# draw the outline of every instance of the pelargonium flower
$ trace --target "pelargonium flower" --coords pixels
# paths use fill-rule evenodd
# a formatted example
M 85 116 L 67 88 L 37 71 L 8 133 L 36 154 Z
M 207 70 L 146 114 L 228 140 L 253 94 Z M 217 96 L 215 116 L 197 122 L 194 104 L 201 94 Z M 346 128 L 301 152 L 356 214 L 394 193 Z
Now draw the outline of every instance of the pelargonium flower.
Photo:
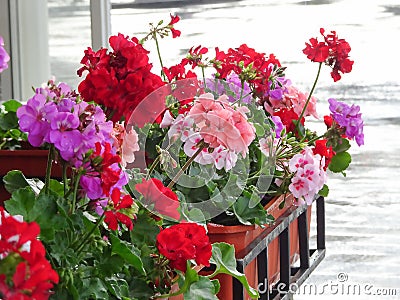
M 332 158 L 335 154 L 331 146 L 327 146 L 327 140 L 325 139 L 321 139 L 323 140 L 319 140 L 315 141 L 315 145 L 313 149 L 313 153 L 315 154 L 319 154 L 320 156 L 325 158 L 325 164 L 324 168 L 325 172 L 328 166 Z
M 246 114 L 249 110 L 245 107 L 240 107 L 236 110 L 230 105 L 225 95 L 220 96 L 216 101 L 211 93 L 207 93 L 200 96 L 199 97 L 187 115 L 194 119 L 196 128 L 204 140 L 210 147 L 215 148 L 221 146 L 236 153 L 240 153 L 245 157 L 248 151 L 248 147 L 255 137 L 255 129 L 253 125 L 248 122 Z
M 122 123 L 115 123 L 113 128 L 112 137 L 114 138 L 114 142 L 113 146 L 117 149 L 117 153 L 121 154 L 121 166 L 126 167 L 128 163 L 130 164 L 135 161 L 135 155 L 134 153 L 140 150 L 138 142 L 138 135 L 133 128 L 126 129 Z
M 170 260 L 171 267 L 184 272 L 186 271 L 186 262 L 191 259 L 195 260 L 198 265 L 210 266 L 209 260 L 210 260 L 212 253 L 212 247 L 204 227 L 196 223 L 180 223 L 166 228 L 160 231 L 160 232 L 157 236 L 157 247 L 161 254 Z
M 176 220 L 180 220 L 180 214 L 178 210 L 180 204 L 179 203 L 178 196 L 169 188 L 164 186 L 164 185 L 159 179 L 151 178 L 148 180 L 143 179 L 142 182 L 135 185 L 135 189 L 141 194 L 143 195 L 143 201 L 147 207 L 158 213 L 162 215 Z
M 332 118 L 338 125 L 345 129 L 345 135 L 350 139 L 355 139 L 358 145 L 360 146 L 364 144 L 363 124 L 362 115 L 360 112 L 360 107 L 354 104 L 350 106 L 343 102 L 338 101 L 333 98 L 328 99 L 328 100 Z
M 297 130 L 294 121 L 295 123 L 298 119 L 299 117 L 300 116 L 295 113 L 293 108 L 287 109 L 288 108 L 283 108 L 274 112 L 274 116 L 278 116 L 281 120 L 286 129 L 286 132 L 296 132 L 297 134 Z M 305 119 L 303 116 L 300 122 L 303 126 L 304 125 Z
M 105 216 L 105 222 L 111 230 L 118 230 L 118 222 L 125 224 L 129 231 L 133 229 L 133 225 L 132 221 L 135 217 L 135 213 L 138 211 L 135 209 L 134 204 L 132 197 L 128 194 L 121 194 L 120 188 L 114 188 L 111 194 L 109 203 L 111 207 L 104 212 Z
M 272 120 L 275 126 L 275 138 L 277 139 L 281 138 L 281 134 L 283 129 L 284 129 L 284 125 L 283 124 L 280 117 L 278 116 L 271 116 L 271 120 Z
M 52 268 L 45 256 L 45 250 L 43 244 L 37 239 L 40 232 L 39 225 L 34 222 L 28 223 L 8 214 L 3 207 L 0 207 L 0 269 L 5 270 L 5 273 L 0 274 L 0 294 L 5 300 L 8 299 L 48 299 L 51 294 L 51 290 L 55 284 L 59 282 L 59 276 Z
M 299 116 L 305 105 L 308 97 L 308 94 L 302 92 L 296 87 L 292 85 L 287 86 L 280 99 L 275 99 L 270 96 L 269 101 L 264 101 L 264 107 L 266 111 L 272 115 L 277 111 L 281 109 L 291 109 Z M 316 111 L 316 105 L 317 99 L 313 95 L 310 100 L 304 113 L 304 118 L 311 115 L 318 119 L 318 115 Z
M 354 61 L 351 61 L 348 54 L 351 50 L 349 43 L 343 39 L 338 38 L 335 31 L 333 31 L 329 34 L 325 35 L 325 30 L 322 28 L 320 28 L 320 33 L 325 38 L 323 42 L 319 41 L 315 38 L 312 38 L 308 41 L 311 43 L 306 43 L 306 48 L 303 49 L 303 53 L 306 54 L 309 59 L 314 62 L 323 62 L 332 68 L 331 76 L 335 82 L 341 79 L 339 72 L 343 73 L 347 73 L 351 72 Z
M 202 136 L 198 133 L 191 131 L 189 134 L 188 138 L 186 139 L 184 144 L 183 149 L 185 153 L 188 157 L 192 157 L 199 149 L 198 146 L 199 144 L 202 140 Z M 215 160 L 213 153 L 209 152 L 207 147 L 203 147 L 201 151 L 194 159 L 194 161 L 202 165 L 205 165 L 214 164 Z
M 10 59 L 10 58 L 7 52 L 4 47 L 4 41 L 1 35 L 0 38 L 0 73 L 4 71 L 4 70 L 8 68 L 8 62 Z
M 206 85 L 207 89 L 220 95 L 224 94 L 228 96 L 228 102 L 235 102 L 239 100 L 244 103 L 248 104 L 252 102 L 252 98 L 251 91 L 249 84 L 245 81 L 243 81 L 243 85 L 239 77 L 236 73 L 232 72 L 226 78 L 226 80 L 217 79 L 213 79 L 207 78 L 206 81 Z
M 302 152 L 293 156 L 289 162 L 289 169 L 294 175 L 289 186 L 290 193 L 291 192 L 297 200 L 296 204 L 299 205 L 306 203 L 311 206 L 315 196 L 323 187 L 326 181 L 326 174 L 324 170 L 325 160 L 318 154 L 314 155 L 312 149 L 306 146 Z
M 123 116 L 127 121 L 135 109 L 148 95 L 164 84 L 161 77 L 151 72 L 152 65 L 149 62 L 148 52 L 136 38 L 130 38 L 121 34 L 110 36 L 109 41 L 112 51 L 107 52 L 103 47 L 95 53 L 89 47 L 81 61 L 83 67 L 78 70 L 78 75 L 82 76 L 84 71 L 89 71 L 84 80 L 78 85 L 78 90 L 85 101 L 93 101 L 105 108 L 106 115 L 112 118 L 113 121 L 119 121 Z M 152 112 L 153 107 L 147 105 L 141 108 L 141 114 L 138 114 L 145 120 L 138 120 L 138 123 L 141 127 L 149 118 L 148 113 Z M 156 115 L 152 121 L 160 122 Z M 176 18 L 170 21 L 176 23 Z M 162 103 L 159 103 L 156 107 L 160 107 Z
M 71 159 L 74 155 L 80 146 L 82 142 L 82 135 L 78 128 L 80 124 L 80 121 L 77 115 L 69 112 L 60 112 L 52 118 L 50 123 L 49 142 L 53 144 L 59 151 L 62 158 L 67 161 Z
M 170 13 L 171 20 L 168 24 L 172 34 L 173 39 L 174 38 L 179 37 L 181 33 L 182 32 L 178 30 L 173 27 L 173 25 L 177 23 L 180 19 L 180 17 L 178 15 L 174 16 L 171 14 Z
M 22 132 L 28 132 L 28 140 L 32 146 L 37 147 L 42 145 L 49 140 L 50 127 L 49 116 L 55 115 L 57 112 L 57 105 L 53 102 L 48 102 L 45 96 L 41 94 L 36 94 L 28 100 L 26 104 L 21 106 L 16 113 L 19 120 L 19 126 Z

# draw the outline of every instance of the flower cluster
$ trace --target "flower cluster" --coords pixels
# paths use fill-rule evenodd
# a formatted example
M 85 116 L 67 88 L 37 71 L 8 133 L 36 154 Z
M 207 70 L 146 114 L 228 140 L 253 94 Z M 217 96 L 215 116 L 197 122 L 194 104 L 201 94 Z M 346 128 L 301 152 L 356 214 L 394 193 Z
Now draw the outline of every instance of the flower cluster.
M 157 247 L 162 255 L 169 259 L 171 267 L 172 267 L 185 273 L 186 269 L 187 261 L 192 259 L 195 260 L 198 265 L 210 266 L 209 261 L 211 257 L 211 250 L 212 248 L 204 226 L 202 226 L 196 223 L 181 223 L 161 230 L 157 237 Z
M 323 187 L 326 181 L 326 175 L 324 170 L 325 162 L 319 154 L 314 155 L 313 150 L 306 146 L 302 152 L 293 156 L 289 162 L 289 170 L 294 173 L 289 186 L 289 190 L 297 200 L 297 204 L 300 205 L 306 203 L 311 206 L 315 196 Z
M 332 68 L 331 76 L 335 82 L 341 79 L 339 72 L 344 73 L 348 73 L 352 71 L 352 66 L 354 62 L 350 60 L 348 55 L 351 50 L 349 43 L 343 39 L 339 39 L 335 31 L 331 31 L 331 33 L 325 35 L 325 31 L 322 27 L 320 30 L 321 35 L 323 35 L 324 41 L 320 41 L 316 38 L 311 38 L 307 44 L 306 42 L 306 47 L 303 51 L 311 61 L 324 63 Z
M 38 224 L 34 222 L 28 223 L 23 221 L 15 216 L 11 216 L 5 211 L 3 207 L 0 207 L 0 294 L 6 299 L 19 299 L 23 300 L 34 299 L 41 300 L 46 299 L 50 296 L 52 287 L 59 282 L 59 276 L 53 269 L 46 257 L 45 249 L 41 241 L 38 240 L 40 229 Z
M 178 196 L 169 188 L 165 187 L 159 179 L 155 178 L 152 178 L 148 180 L 143 179 L 142 182 L 135 185 L 135 189 L 143 196 L 143 202 L 148 208 L 174 220 L 180 220 L 181 216 L 178 210 L 179 206 Z
M 118 153 L 119 143 L 115 136 L 113 128 L 113 122 L 107 121 L 103 110 L 98 106 L 81 101 L 77 93 L 64 83 L 56 84 L 50 80 L 46 86 L 35 90 L 35 95 L 17 110 L 20 129 L 28 134 L 28 140 L 32 146 L 37 147 L 50 144 L 61 158 L 61 164 L 67 164 L 77 175 L 80 190 L 99 207 L 96 211 L 100 213 L 104 212 L 101 206 L 106 206 L 113 191 L 121 189 L 128 181 L 127 175 L 120 166 L 121 157 Z M 106 222 L 115 230 L 115 222 L 109 223 L 112 218 L 107 217 Z M 131 222 L 123 221 L 131 228 Z M 111 203 L 116 201 L 111 198 Z
M 355 139 L 355 140 L 359 146 L 364 145 L 363 122 L 360 111 L 360 107 L 354 104 L 350 106 L 343 102 L 337 101 L 332 98 L 328 99 L 329 104 L 329 108 L 331 112 L 331 116 L 336 123 L 345 130 L 345 135 L 350 139 Z

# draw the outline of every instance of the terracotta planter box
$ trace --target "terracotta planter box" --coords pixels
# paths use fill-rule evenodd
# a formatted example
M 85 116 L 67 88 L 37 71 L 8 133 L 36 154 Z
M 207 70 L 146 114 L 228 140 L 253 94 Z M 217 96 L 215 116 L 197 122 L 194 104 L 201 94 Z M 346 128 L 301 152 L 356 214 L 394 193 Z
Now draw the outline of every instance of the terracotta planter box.
M 1 180 L 0 185 L 0 205 L 2 205 L 3 201 L 8 200 L 11 195 L 5 190 L 2 178 L 4 176 L 11 170 L 19 170 L 28 178 L 44 178 L 46 173 L 47 162 L 48 156 L 48 150 L 30 149 L 28 150 L 0 150 L 0 164 L 1 168 L 0 173 Z M 53 163 L 52 170 L 52 177 L 57 178 L 62 178 L 62 167 Z
M 255 225 L 246 225 L 226 226 L 211 223 L 207 225 L 208 233 L 211 243 L 218 242 L 226 242 L 234 245 L 236 254 L 243 250 L 248 245 L 258 237 L 265 229 Z M 280 270 L 279 239 L 275 238 L 268 246 L 268 279 L 270 286 L 279 281 Z M 290 236 L 290 262 L 292 264 L 299 259 L 299 248 L 298 223 L 296 218 L 289 226 Z M 281 210 L 278 205 L 283 201 L 283 196 L 276 198 L 265 206 L 266 210 L 277 219 L 291 207 L 293 196 L 289 195 L 286 200 L 285 205 Z M 220 280 L 221 288 L 217 298 L 228 300 L 233 299 L 233 283 L 231 277 L 223 274 L 216 277 Z M 245 267 L 245 274 L 250 285 L 254 288 L 258 288 L 257 267 L 257 261 L 255 260 Z M 310 221 L 311 208 L 308 209 L 309 221 Z M 245 299 L 250 299 L 246 293 Z M 310 222 L 308 228 L 310 231 Z

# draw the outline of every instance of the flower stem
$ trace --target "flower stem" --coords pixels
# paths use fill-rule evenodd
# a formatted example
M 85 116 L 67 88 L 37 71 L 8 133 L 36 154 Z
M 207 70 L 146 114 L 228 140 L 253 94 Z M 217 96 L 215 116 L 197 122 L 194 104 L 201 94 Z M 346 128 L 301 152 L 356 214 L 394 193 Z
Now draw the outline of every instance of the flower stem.
M 156 45 L 156 48 L 160 64 L 161 68 L 161 74 L 165 82 L 166 78 L 163 68 L 164 68 L 159 45 L 156 32 L 154 32 L 153 37 L 155 41 Z
M 50 182 L 52 165 L 54 154 L 55 148 L 54 150 L 54 145 L 51 145 L 49 149 L 47 163 L 46 169 L 45 184 L 44 191 L 45 189 L 45 194 L 48 194 Z
M 75 211 L 76 202 L 77 198 L 77 192 L 78 188 L 81 175 L 82 174 L 78 174 L 76 177 L 74 185 L 73 196 L 73 201 L 71 209 L 71 213 L 72 215 Z
M 298 128 L 298 126 L 304 114 L 311 99 L 313 93 L 315 89 L 317 82 L 319 78 L 320 73 L 322 65 L 322 63 L 319 63 L 318 71 L 315 79 L 313 85 L 306 102 L 297 121 L 296 122 L 296 128 Z
M 62 161 L 62 171 L 63 181 L 64 193 L 64 197 L 67 193 L 67 184 L 68 180 L 67 175 L 67 166 L 65 161 Z
M 100 218 L 97 221 L 90 231 L 83 236 L 81 240 L 82 241 L 78 246 L 76 249 L 76 254 L 79 255 L 82 251 L 83 250 L 86 243 L 95 230 L 97 229 L 104 219 L 105 215 L 105 211 L 104 211 Z
M 201 65 L 202 76 L 203 78 L 204 88 L 207 88 L 206 84 L 205 73 L 205 69 L 204 65 Z
M 185 164 L 176 174 L 167 187 L 171 189 L 176 182 L 177 182 L 180 177 L 184 172 L 190 165 L 194 160 L 201 152 L 204 148 L 208 146 L 204 141 L 201 141 L 198 145 L 199 149 L 195 152 L 193 156 L 189 158 Z

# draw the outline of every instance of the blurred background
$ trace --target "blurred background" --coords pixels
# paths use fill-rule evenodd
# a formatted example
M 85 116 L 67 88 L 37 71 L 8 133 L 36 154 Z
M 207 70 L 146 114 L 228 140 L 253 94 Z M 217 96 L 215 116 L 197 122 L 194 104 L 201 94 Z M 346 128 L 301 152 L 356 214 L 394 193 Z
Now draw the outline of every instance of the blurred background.
M 360 106 L 364 119 L 365 146 L 359 147 L 354 143 L 350 150 L 353 160 L 346 177 L 336 174 L 329 174 L 330 193 L 326 200 L 326 257 L 304 284 L 309 287 L 295 295 L 293 299 L 400 299 L 400 186 L 398 177 L 400 164 L 400 67 L 398 38 L 400 33 L 400 5 L 398 0 L 315 0 L 305 1 L 283 0 L 243 0 L 219 1 L 203 0 L 185 1 L 171 0 L 167 1 L 145 0 L 128 1 L 114 0 L 111 4 L 110 25 L 108 29 L 111 34 L 122 33 L 129 36 L 143 37 L 149 28 L 149 23 L 168 22 L 170 13 L 180 15 L 181 21 L 174 27 L 182 31 L 182 36 L 174 40 L 170 37 L 161 40 L 160 45 L 165 67 L 179 63 L 190 47 L 201 45 L 210 49 L 210 55 L 214 54 L 214 46 L 226 50 L 245 43 L 259 52 L 274 53 L 283 65 L 287 66 L 286 77 L 291 79 L 293 84 L 305 91 L 309 91 L 316 75 L 318 66 L 310 62 L 301 51 L 310 37 L 319 37 L 319 28 L 336 31 L 339 37 L 347 40 L 351 46 L 350 58 L 355 61 L 352 72 L 344 75 L 339 82 L 333 84 L 329 68 L 323 68 L 318 86 L 314 94 L 319 100 L 317 108 L 321 118 L 328 110 L 327 99 L 331 97 Z M 33 36 L 37 46 L 23 51 L 32 52 L 36 49 L 48 49 L 48 72 L 59 81 L 65 81 L 76 89 L 80 79 L 76 74 L 85 49 L 92 45 L 90 0 L 33 0 L 45 6 L 44 31 Z M 153 40 L 143 45 L 149 51 L 154 70 L 160 70 Z M 316 129 L 323 125 L 322 121 L 313 121 Z M 23 101 L 31 95 L 20 93 Z M 9 75 L 5 71 L 2 86 Z M 48 80 L 35 76 L 41 82 Z

